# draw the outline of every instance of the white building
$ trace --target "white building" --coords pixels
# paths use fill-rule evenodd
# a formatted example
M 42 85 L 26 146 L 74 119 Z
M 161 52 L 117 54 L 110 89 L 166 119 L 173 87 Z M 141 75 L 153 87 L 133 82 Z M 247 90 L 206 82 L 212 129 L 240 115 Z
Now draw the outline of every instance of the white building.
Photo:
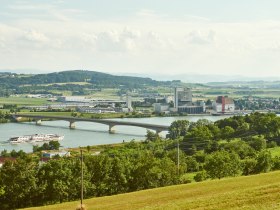
M 190 88 L 180 88 L 176 87 L 174 91 L 174 108 L 178 110 L 179 107 L 184 106 L 184 107 L 190 105 L 192 105 L 192 93 Z
M 160 113 L 169 111 L 169 104 L 167 104 L 155 103 L 154 106 L 154 110 L 156 113 Z
M 126 104 L 127 108 L 131 111 L 133 111 L 132 104 L 132 100 L 130 95 L 128 94 L 126 94 Z

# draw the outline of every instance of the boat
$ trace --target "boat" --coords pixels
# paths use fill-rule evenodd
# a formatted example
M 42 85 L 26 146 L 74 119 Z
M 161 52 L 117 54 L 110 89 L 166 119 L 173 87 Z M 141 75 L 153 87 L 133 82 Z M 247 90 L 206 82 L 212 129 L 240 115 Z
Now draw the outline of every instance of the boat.
M 46 134 L 48 137 L 50 141 L 55 141 L 55 140 L 59 141 L 64 139 L 64 135 L 52 134 Z
M 18 136 L 16 137 L 11 137 L 9 140 L 10 143 L 13 144 L 17 144 L 26 142 L 30 140 L 31 136 Z
M 57 134 L 34 134 L 36 135 L 32 135 L 30 141 L 33 142 L 51 141 L 58 141 L 63 139 L 64 137 L 65 136 L 61 136 Z
M 27 142 L 33 143 L 36 142 L 53 141 L 59 141 L 64 139 L 64 138 L 63 134 L 62 136 L 57 134 L 34 134 L 32 135 L 21 136 L 11 137 L 9 140 L 9 141 L 11 144 L 15 144 Z

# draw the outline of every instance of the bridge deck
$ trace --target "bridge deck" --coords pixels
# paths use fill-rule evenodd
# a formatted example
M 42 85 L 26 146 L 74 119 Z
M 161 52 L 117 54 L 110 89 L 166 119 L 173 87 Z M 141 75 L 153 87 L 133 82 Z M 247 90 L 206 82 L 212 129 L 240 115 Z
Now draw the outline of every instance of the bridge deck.
M 50 119 L 63 120 L 71 122 L 76 122 L 81 121 L 98 123 L 105 124 L 110 126 L 121 125 L 132 126 L 141 127 L 154 130 L 167 131 L 169 127 L 170 126 L 153 124 L 143 123 L 133 122 L 121 121 L 113 120 L 99 119 L 95 119 L 79 118 L 73 117 L 53 116 L 48 116 L 38 115 L 18 114 L 13 114 L 14 118 L 23 117 L 27 118 L 40 119 Z

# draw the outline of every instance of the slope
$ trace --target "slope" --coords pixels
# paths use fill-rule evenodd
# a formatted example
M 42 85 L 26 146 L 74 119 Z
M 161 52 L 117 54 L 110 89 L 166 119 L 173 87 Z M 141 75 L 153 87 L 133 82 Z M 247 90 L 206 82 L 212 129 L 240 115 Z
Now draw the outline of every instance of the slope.
M 220 209 L 224 210 L 229 209 L 264 209 L 280 209 L 280 171 L 257 175 L 223 179 L 183 185 L 172 186 L 161 188 L 146 190 L 130 193 L 104 197 L 88 199 L 84 201 L 88 210 L 99 209 L 105 210 L 106 209 L 122 210 L 135 209 L 164 209 L 168 210 L 173 209 L 200 209 L 215 210 Z M 32 208 L 27 208 L 30 210 L 42 209 L 47 210 L 53 210 L 74 209 L 78 206 L 79 202 L 77 201 L 42 207 Z

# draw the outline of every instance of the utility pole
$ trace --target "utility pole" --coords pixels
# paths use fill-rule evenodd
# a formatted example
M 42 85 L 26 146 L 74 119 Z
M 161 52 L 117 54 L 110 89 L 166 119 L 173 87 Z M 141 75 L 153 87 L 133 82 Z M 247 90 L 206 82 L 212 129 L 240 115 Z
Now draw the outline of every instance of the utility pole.
M 81 156 L 81 201 L 80 205 L 81 203 L 81 208 L 80 209 L 82 210 L 83 208 L 83 153 L 82 149 L 80 150 Z
M 179 173 L 180 168 L 179 170 L 180 164 L 180 160 L 179 147 L 179 139 L 178 137 L 177 144 L 177 164 L 178 176 L 180 172 Z

